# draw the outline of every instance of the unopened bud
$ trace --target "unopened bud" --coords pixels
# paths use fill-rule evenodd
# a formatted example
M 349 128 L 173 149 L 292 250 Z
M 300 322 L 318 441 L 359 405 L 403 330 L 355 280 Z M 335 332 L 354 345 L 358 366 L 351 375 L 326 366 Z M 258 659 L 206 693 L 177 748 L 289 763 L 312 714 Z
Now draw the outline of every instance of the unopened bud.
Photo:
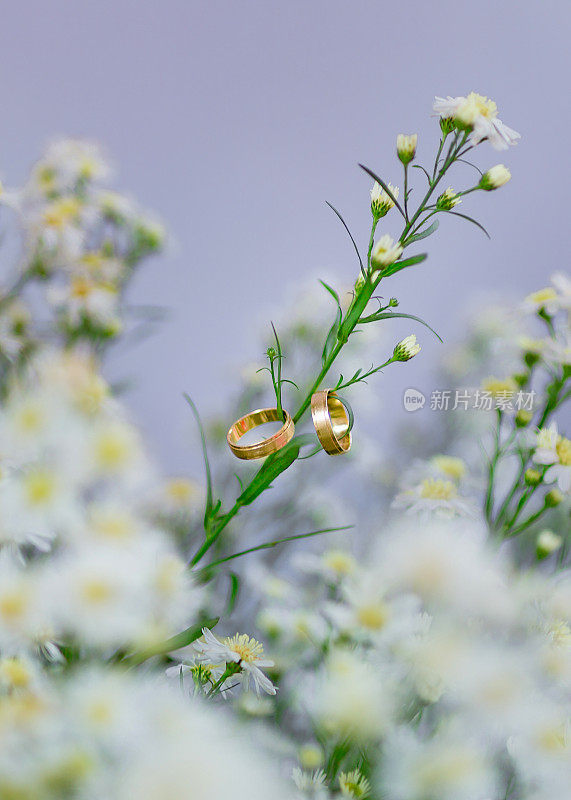
M 418 138 L 417 134 L 410 135 L 398 134 L 397 139 L 397 153 L 398 157 L 403 164 L 407 164 L 414 159 L 416 151 Z
M 546 507 L 555 507 L 559 505 L 563 500 L 563 495 L 558 489 L 554 489 L 546 494 L 544 502 Z
M 489 191 L 499 188 L 508 182 L 511 177 L 510 171 L 502 164 L 498 164 L 490 169 L 482 175 L 479 183 L 479 187 L 484 190 Z
M 378 182 L 375 182 L 373 187 L 371 190 L 371 211 L 375 220 L 385 216 L 391 208 L 395 205 L 394 201 Z M 399 192 L 399 188 L 389 183 L 388 188 L 395 199 L 398 199 Z
M 389 303 L 389 307 L 396 307 L 400 304 L 399 303 L 398 299 L 393 297 L 394 298 L 390 298 Z
M 555 552 L 560 548 L 563 542 L 562 537 L 549 530 L 544 530 L 537 536 L 536 543 L 536 553 L 539 560 L 543 559 Z
M 415 334 L 413 334 L 404 339 L 395 346 L 393 353 L 393 360 L 404 362 L 409 360 L 415 356 L 421 350 L 421 346 L 417 343 Z
M 450 186 L 438 197 L 436 205 L 438 210 L 451 210 L 455 206 L 462 202 L 460 196 Z
M 533 417 L 532 412 L 522 409 L 520 409 L 516 414 L 515 418 L 515 422 L 517 427 L 526 427 L 531 421 Z
M 525 478 L 525 483 L 529 486 L 536 486 L 542 481 L 541 473 L 537 470 L 531 468 L 526 470 L 524 478 Z

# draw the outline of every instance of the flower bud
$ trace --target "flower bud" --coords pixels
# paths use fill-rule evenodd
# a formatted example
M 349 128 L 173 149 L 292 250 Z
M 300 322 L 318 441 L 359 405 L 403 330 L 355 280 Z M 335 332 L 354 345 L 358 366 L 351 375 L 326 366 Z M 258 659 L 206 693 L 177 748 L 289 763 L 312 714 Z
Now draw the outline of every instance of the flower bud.
M 563 542 L 562 537 L 549 530 L 544 530 L 538 534 L 536 541 L 536 553 L 539 560 L 543 559 L 555 552 L 560 548 Z
M 459 195 L 450 186 L 438 197 L 436 205 L 438 210 L 451 210 L 455 206 L 462 202 Z
M 526 427 L 530 423 L 533 416 L 532 412 L 522 409 L 520 409 L 516 414 L 515 418 L 515 422 L 517 427 Z
M 399 302 L 397 298 L 392 297 L 389 301 L 389 307 L 397 307 L 399 304 Z
M 558 489 L 554 489 L 546 494 L 544 502 L 546 507 L 555 507 L 560 504 L 564 500 L 563 495 Z
M 374 218 L 378 220 L 386 215 L 390 209 L 394 207 L 394 202 L 386 191 L 381 186 L 378 182 L 375 182 L 373 187 L 371 190 L 371 211 Z M 395 199 L 398 199 L 399 192 L 399 188 L 389 183 L 388 187 Z
M 417 134 L 407 135 L 400 133 L 397 137 L 397 153 L 398 157 L 403 164 L 407 164 L 414 159 L 416 151 L 418 138 Z
M 499 164 L 486 171 L 482 176 L 479 183 L 479 187 L 484 190 L 489 191 L 499 188 L 505 184 L 510 180 L 511 176 L 510 170 L 502 164 Z
M 384 234 L 375 245 L 372 253 L 371 260 L 373 265 L 381 268 L 389 266 L 395 262 L 399 258 L 403 251 L 402 245 L 394 242 L 390 235 Z
M 525 483 L 529 486 L 536 486 L 540 483 L 542 478 L 541 473 L 537 470 L 531 468 L 526 470 L 524 478 L 525 478 Z
M 540 354 L 533 352 L 529 351 L 525 353 L 524 358 L 525 364 L 530 368 L 534 366 L 538 362 L 540 358 Z
M 362 272 L 360 272 L 358 277 L 354 285 L 354 288 L 356 292 L 360 291 L 363 287 L 365 284 L 365 277 L 364 277 Z
M 455 125 L 453 117 L 440 117 L 440 127 L 442 132 L 445 137 L 451 133 L 455 129 Z
M 415 334 L 413 334 L 404 339 L 395 346 L 393 353 L 393 360 L 405 362 L 416 356 L 421 349 L 421 346 L 417 343 Z
M 459 105 L 454 115 L 455 126 L 462 130 L 470 130 L 480 115 L 481 111 L 475 99 L 471 94 Z
M 277 353 L 275 349 L 275 348 L 269 346 L 266 352 L 267 357 L 271 360 L 273 360 L 277 357 Z

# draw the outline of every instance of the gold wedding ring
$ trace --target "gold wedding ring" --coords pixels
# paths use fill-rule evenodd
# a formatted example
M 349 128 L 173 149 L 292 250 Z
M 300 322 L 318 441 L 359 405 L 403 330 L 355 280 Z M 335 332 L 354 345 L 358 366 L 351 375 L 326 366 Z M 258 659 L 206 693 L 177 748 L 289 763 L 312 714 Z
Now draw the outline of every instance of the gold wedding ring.
M 333 390 L 324 390 L 314 393 L 311 399 L 311 413 L 315 429 L 320 442 L 326 453 L 332 456 L 345 453 L 351 448 L 351 434 L 349 430 L 349 419 L 346 409 Z
M 256 410 L 242 417 L 233 424 L 227 434 L 227 442 L 234 455 L 241 459 L 256 459 L 265 457 L 279 450 L 289 442 L 294 434 L 294 424 L 290 415 L 283 409 L 280 415 L 276 407 Z M 238 442 L 245 433 L 267 422 L 283 422 L 281 429 L 271 436 L 261 442 L 250 445 L 239 445 Z

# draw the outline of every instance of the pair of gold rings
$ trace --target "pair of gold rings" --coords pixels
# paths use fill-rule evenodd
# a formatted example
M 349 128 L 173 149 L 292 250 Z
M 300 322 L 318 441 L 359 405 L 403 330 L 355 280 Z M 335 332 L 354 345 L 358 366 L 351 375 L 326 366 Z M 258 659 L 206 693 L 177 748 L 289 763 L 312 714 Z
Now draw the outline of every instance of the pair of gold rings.
M 242 417 L 232 425 L 227 434 L 227 442 L 233 454 L 239 458 L 248 460 L 262 458 L 276 452 L 286 445 L 293 438 L 295 427 L 292 417 L 283 409 L 281 415 L 276 407 L 256 410 Z M 320 442 L 326 453 L 332 456 L 346 453 L 351 447 L 350 419 L 345 406 L 336 395 L 335 391 L 326 389 L 313 394 L 311 400 L 311 413 L 315 429 Z M 250 445 L 240 445 L 239 441 L 247 432 L 267 422 L 284 422 L 279 431 L 261 442 Z

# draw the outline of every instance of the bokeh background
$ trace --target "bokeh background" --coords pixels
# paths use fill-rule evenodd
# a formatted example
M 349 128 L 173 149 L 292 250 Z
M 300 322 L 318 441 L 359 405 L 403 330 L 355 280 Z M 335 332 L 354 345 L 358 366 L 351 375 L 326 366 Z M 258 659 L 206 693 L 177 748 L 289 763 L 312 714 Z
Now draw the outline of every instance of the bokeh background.
M 316 0 L 277 2 L 217 0 L 83 0 L 21 0 L 4 8 L 0 37 L 2 135 L 0 139 L 0 172 L 5 185 L 20 181 L 46 141 L 59 134 L 99 139 L 119 167 L 119 184 L 161 215 L 172 235 L 170 250 L 137 277 L 133 300 L 168 307 L 172 316 L 153 336 L 135 348 L 117 351 L 109 372 L 134 380 L 128 401 L 167 472 L 184 471 L 198 462 L 182 391 L 188 390 L 205 413 L 222 408 L 243 362 L 263 361 L 259 334 L 298 285 L 322 275 L 350 283 L 356 274 L 353 252 L 325 199 L 341 209 L 364 247 L 369 229 L 368 192 L 371 183 L 355 164 L 363 161 L 397 184 L 402 179 L 393 149 L 397 132 L 419 132 L 419 161 L 433 157 L 438 125 L 429 118 L 433 94 L 464 94 L 474 89 L 497 100 L 502 120 L 522 133 L 521 143 L 504 155 L 482 146 L 477 161 L 485 167 L 503 160 L 513 172 L 512 182 L 494 195 L 474 195 L 462 208 L 484 222 L 493 238 L 490 242 L 475 228 L 452 218 L 443 220 L 439 234 L 429 240 L 429 262 L 403 273 L 392 289 L 404 310 L 426 317 L 449 342 L 461 334 L 465 310 L 493 291 L 515 299 L 545 283 L 553 270 L 567 267 L 568 130 L 571 126 L 568 98 L 570 5 L 564 0 L 462 3 L 447 0 L 395 2 Z M 422 329 L 415 329 L 423 344 L 422 358 L 377 378 L 383 411 L 378 433 L 403 421 L 402 391 L 407 385 L 431 390 L 430 375 L 442 347 Z M 394 323 L 393 341 L 410 330 Z

